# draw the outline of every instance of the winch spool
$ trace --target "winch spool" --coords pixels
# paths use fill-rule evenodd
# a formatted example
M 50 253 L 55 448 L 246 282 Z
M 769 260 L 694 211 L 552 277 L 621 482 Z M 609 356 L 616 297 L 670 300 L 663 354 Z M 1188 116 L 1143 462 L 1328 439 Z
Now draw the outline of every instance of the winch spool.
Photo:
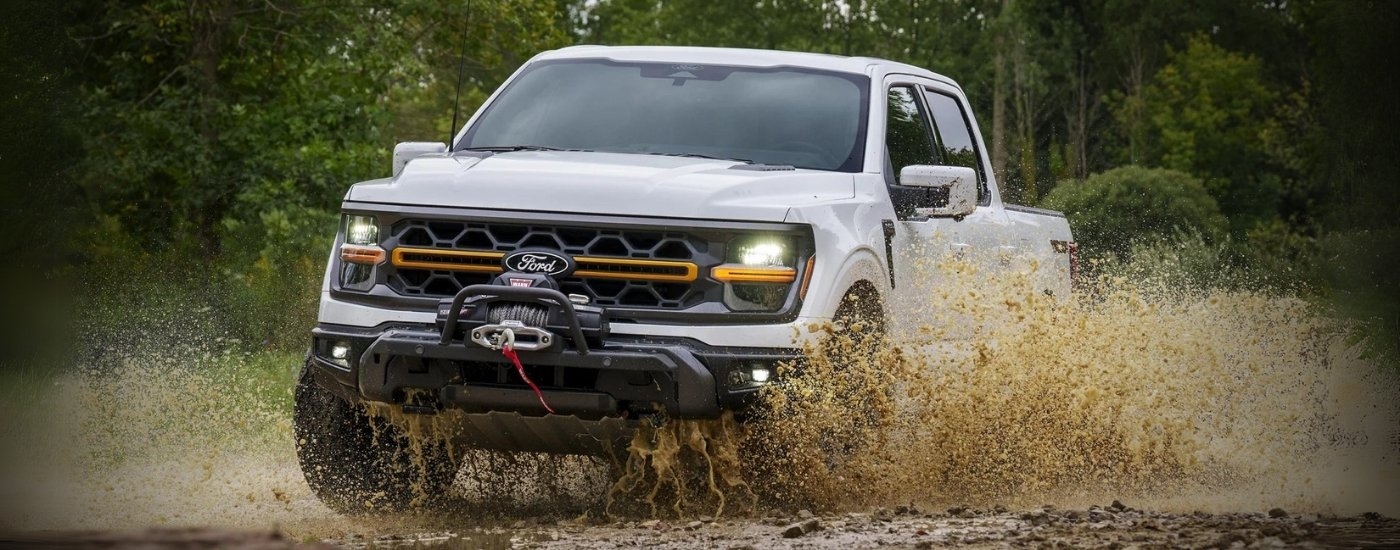
M 501 324 L 507 321 L 516 321 L 526 326 L 544 328 L 548 320 L 549 312 L 548 308 L 535 304 L 512 302 L 504 302 L 491 305 L 488 311 L 488 322 L 492 324 Z

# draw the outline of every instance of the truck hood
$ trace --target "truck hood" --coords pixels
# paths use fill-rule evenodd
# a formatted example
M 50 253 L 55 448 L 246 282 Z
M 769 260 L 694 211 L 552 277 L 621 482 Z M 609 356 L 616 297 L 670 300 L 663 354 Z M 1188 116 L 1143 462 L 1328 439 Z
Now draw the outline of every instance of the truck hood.
M 810 170 L 763 171 L 731 168 L 744 165 L 731 161 L 635 154 L 550 151 L 526 151 L 495 154 L 484 159 L 460 154 L 428 155 L 411 160 L 396 178 L 370 181 L 354 185 L 345 198 L 350 201 L 407 205 L 687 218 L 782 222 L 790 207 L 854 197 L 853 174 Z

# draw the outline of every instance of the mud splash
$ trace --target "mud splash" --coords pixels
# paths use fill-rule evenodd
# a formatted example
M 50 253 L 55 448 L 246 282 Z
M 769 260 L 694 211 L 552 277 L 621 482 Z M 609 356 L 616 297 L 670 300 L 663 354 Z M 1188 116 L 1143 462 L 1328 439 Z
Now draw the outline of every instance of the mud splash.
M 679 517 L 708 515 L 717 518 L 727 513 L 753 512 L 759 499 L 745 480 L 745 466 L 739 451 L 747 431 L 736 422 L 732 414 L 726 413 L 721 419 L 713 421 L 671 421 L 658 426 L 646 423 L 636 433 L 627 448 L 628 456 L 616 481 L 608 491 L 605 508 L 609 516 L 636 515 L 643 512 L 655 518 L 661 514 L 663 502 L 670 501 L 669 510 Z
M 1400 411 L 1394 367 L 1361 357 L 1361 346 L 1319 306 L 1288 296 L 1246 291 L 1190 290 L 1105 278 L 1070 299 L 1048 297 L 1013 269 L 987 276 L 966 265 L 936 266 L 938 282 L 908 285 L 933 301 L 924 307 L 895 309 L 888 340 L 859 327 L 811 327 L 832 336 L 809 347 L 806 361 L 783 367 L 765 396 L 759 423 L 671 423 L 639 434 L 617 465 L 576 457 L 511 456 L 474 451 L 455 488 L 450 514 L 379 522 L 341 519 L 315 501 L 297 468 L 290 425 L 290 393 L 298 356 L 243 353 L 209 333 L 190 334 L 170 325 L 146 323 L 143 343 L 105 348 L 103 359 L 34 388 L 25 408 L 7 408 L 0 459 L 0 527 L 12 529 L 132 528 L 153 525 L 280 526 L 294 537 L 327 537 L 453 523 L 468 515 L 492 526 L 542 515 L 560 520 L 608 514 L 644 516 L 740 515 L 776 507 L 842 510 L 915 502 L 927 507 L 948 504 L 1080 507 L 1119 498 L 1160 510 L 1264 510 L 1277 506 L 1300 512 L 1400 514 L 1400 463 L 1395 450 Z
M 616 457 L 557 455 L 538 453 L 516 453 L 470 448 L 454 443 L 461 434 L 461 420 L 457 411 L 445 410 L 432 415 L 404 414 L 401 408 L 378 405 L 369 407 L 369 413 L 389 423 L 377 425 L 376 430 L 393 430 L 394 435 L 406 435 L 409 443 L 402 461 L 396 467 L 417 469 L 420 474 L 427 468 L 425 445 L 440 445 L 460 468 L 448 494 L 431 494 L 418 485 L 414 487 L 415 503 L 430 515 L 444 513 L 451 516 L 455 510 L 472 509 L 473 515 L 489 517 L 493 514 L 479 514 L 483 507 L 497 513 L 515 510 L 532 514 L 550 514 L 587 513 L 613 481 Z
M 981 274 L 969 264 L 941 266 L 940 289 L 927 291 L 935 299 L 921 311 L 897 310 L 890 337 L 873 343 L 858 327 L 836 332 L 821 345 L 810 347 L 801 371 L 795 365 L 766 395 L 769 419 L 754 436 L 766 495 L 832 509 L 912 502 L 1031 505 L 1103 502 L 1122 497 L 1168 509 L 1265 509 L 1276 506 L 1335 513 L 1400 512 L 1400 460 L 1396 457 L 1400 410 L 1394 369 L 1362 358 L 1362 347 L 1348 339 L 1346 327 L 1300 299 L 1254 292 L 1177 289 L 1105 278 L 1068 301 L 1039 292 L 1025 273 Z M 965 339 L 947 337 L 970 330 Z

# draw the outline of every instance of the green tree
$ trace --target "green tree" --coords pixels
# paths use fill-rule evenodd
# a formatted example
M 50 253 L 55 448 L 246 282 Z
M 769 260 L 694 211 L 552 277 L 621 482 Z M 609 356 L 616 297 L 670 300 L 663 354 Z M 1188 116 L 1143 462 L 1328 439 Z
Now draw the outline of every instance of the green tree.
M 79 94 L 83 117 L 93 129 L 85 135 L 83 160 L 76 175 L 98 215 L 116 220 L 119 226 L 150 246 L 192 245 L 212 251 L 218 250 L 218 233 L 226 216 L 248 219 L 244 206 L 330 207 L 348 182 L 373 173 L 383 155 L 377 131 L 387 114 L 379 100 L 407 51 L 384 26 L 396 24 L 396 15 L 389 10 L 304 8 L 273 3 L 206 2 L 191 4 L 169 0 L 136 5 L 120 3 L 96 4 L 77 14 L 69 35 L 85 47 Z M 268 201 L 255 206 L 246 203 L 254 198 Z
M 1281 138 L 1276 116 L 1280 95 L 1264 82 L 1263 68 L 1259 58 L 1223 50 L 1201 34 L 1190 40 L 1185 49 L 1171 52 L 1170 62 L 1157 73 L 1142 94 L 1142 108 L 1147 120 L 1147 141 L 1143 146 L 1145 163 L 1190 173 L 1203 179 L 1207 188 L 1230 218 L 1234 229 L 1240 232 L 1276 216 L 1287 176 L 1271 155 L 1271 140 Z
M 1200 180 L 1179 171 L 1128 166 L 1093 175 L 1084 181 L 1060 184 L 1046 196 L 1042 204 L 1066 213 L 1078 241 L 1088 257 L 1126 257 L 1134 244 L 1172 238 L 1181 232 L 1199 234 L 1209 242 L 1217 241 L 1225 235 L 1227 221 Z
M 82 156 L 73 171 L 92 218 L 84 248 L 102 262 L 155 253 L 204 277 L 227 302 L 225 310 L 252 342 L 300 344 L 305 326 L 280 331 L 289 324 L 304 324 L 314 302 L 314 280 L 320 273 L 346 187 L 355 182 L 387 175 L 390 146 L 402 137 L 447 139 L 459 59 L 466 58 L 465 107 L 471 109 L 512 70 L 536 51 L 563 44 L 554 0 L 478 1 L 466 4 L 403 0 L 370 7 L 279 1 L 215 0 L 194 3 L 159 0 L 138 5 L 115 1 L 72 7 L 68 36 L 84 50 L 75 71 L 82 124 Z
M 7 351 L 0 358 L 0 373 L 63 353 L 69 349 L 58 335 L 69 334 L 66 316 L 71 304 L 68 289 L 55 283 L 53 275 L 66 261 L 65 243 L 72 233 L 75 219 L 73 204 L 77 191 L 65 176 L 71 162 L 70 152 L 77 146 L 76 128 L 70 124 L 73 106 L 64 69 L 70 53 L 64 42 L 60 6 L 49 2 L 28 0 L 6 4 L 7 23 L 0 25 L 0 113 L 0 197 L 0 253 L 7 259 L 0 267 L 0 284 L 9 289 L 0 296 L 0 348 Z

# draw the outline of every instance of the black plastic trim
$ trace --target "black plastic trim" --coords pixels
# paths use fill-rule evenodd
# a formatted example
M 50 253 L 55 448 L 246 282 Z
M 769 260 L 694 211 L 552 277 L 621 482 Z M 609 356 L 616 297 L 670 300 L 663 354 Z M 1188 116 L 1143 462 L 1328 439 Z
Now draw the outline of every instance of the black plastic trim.
M 1004 207 L 1007 210 L 1046 216 L 1062 218 L 1066 218 L 1066 216 L 1063 212 L 1040 208 L 1020 205 L 1005 204 Z
M 552 407 L 557 396 L 563 413 L 595 418 L 619 414 L 616 406 L 626 398 L 635 398 L 640 392 L 665 405 L 669 415 L 686 418 L 714 418 L 727 409 L 741 412 L 756 400 L 761 386 L 749 384 L 733 386 L 728 382 L 730 371 L 755 360 L 771 364 L 801 360 L 801 351 L 790 348 L 755 348 L 710 346 L 689 338 L 613 336 L 586 355 L 570 349 L 519 353 L 525 365 L 576 367 L 614 373 L 627 372 L 650 373 L 657 382 L 643 387 L 605 385 L 594 391 L 544 391 Z M 450 404 L 471 412 L 518 412 L 522 414 L 544 414 L 533 392 L 521 392 L 497 386 L 454 383 L 451 372 L 430 368 L 424 372 L 408 373 L 392 366 L 396 357 L 507 364 L 499 352 L 457 341 L 442 345 L 437 327 L 388 324 L 373 328 L 354 327 L 322 323 L 312 330 L 313 339 L 351 342 L 355 361 L 348 371 L 313 353 L 308 365 L 314 368 L 316 380 L 345 399 L 360 401 L 394 402 L 403 387 L 438 389 L 440 398 L 450 401 L 477 390 L 489 390 L 491 399 L 479 402 L 458 401 Z
M 891 288 L 895 288 L 896 284 L 895 273 L 895 263 L 893 251 L 893 239 L 896 235 L 896 226 L 894 220 L 882 220 L 882 226 L 884 239 L 887 264 L 889 272 L 889 280 Z

